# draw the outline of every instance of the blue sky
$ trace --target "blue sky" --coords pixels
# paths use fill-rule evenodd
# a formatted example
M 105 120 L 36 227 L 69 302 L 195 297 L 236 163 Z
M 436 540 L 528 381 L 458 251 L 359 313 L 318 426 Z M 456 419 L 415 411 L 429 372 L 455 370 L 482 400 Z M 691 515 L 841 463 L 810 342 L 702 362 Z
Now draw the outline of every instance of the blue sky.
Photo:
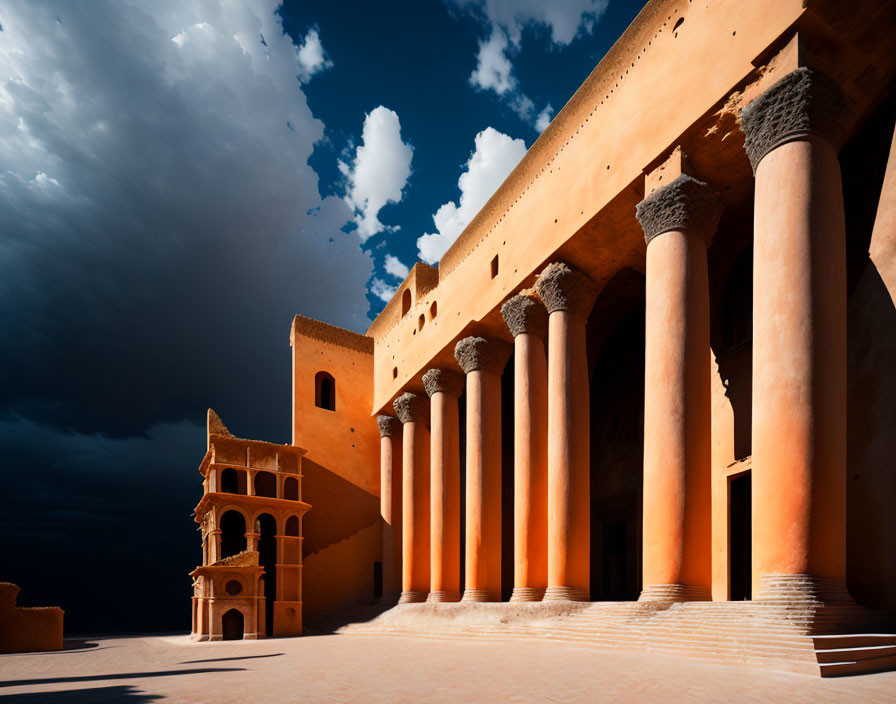
M 183 628 L 189 572 L 200 555 L 191 513 L 202 488 L 196 470 L 205 450 L 205 410 L 212 406 L 238 436 L 290 442 L 290 322 L 296 312 L 363 333 L 420 252 L 434 263 L 537 138 L 545 106 L 559 110 L 637 13 L 639 3 L 598 0 L 426 0 L 398 3 L 247 0 L 6 0 L 0 6 L 0 420 L 0 464 L 6 499 L 0 518 L 2 577 L 23 586 L 23 604 L 62 604 L 70 632 Z M 129 574 L 136 554 L 151 582 L 137 580 L 129 594 L 148 606 L 140 611 L 113 607 L 121 596 L 109 574 Z M 84 575 L 84 554 L 105 567 Z
M 388 202 L 379 212 L 379 220 L 389 228 L 366 241 L 376 264 L 374 276 L 394 287 L 399 278 L 383 270 L 387 253 L 409 267 L 420 258 L 416 238 L 435 231 L 433 217 L 442 204 L 460 199 L 459 180 L 475 147 L 475 136 L 489 127 L 522 144 L 507 151 L 497 169 L 500 174 L 512 168 L 516 157 L 535 141 L 546 119 L 561 108 L 640 9 L 640 2 L 554 2 L 555 18 L 541 17 L 543 3 L 509 2 L 485 3 L 432 0 L 389 4 L 357 3 L 349 11 L 339 3 L 286 2 L 280 10 L 285 30 L 301 45 L 312 31 L 323 49 L 326 63 L 303 87 L 311 109 L 327 127 L 309 162 L 321 178 L 321 194 L 345 195 L 346 183 L 337 161 L 351 159 L 366 115 L 381 105 L 398 115 L 402 141 L 412 147 L 411 172 L 401 192 L 400 202 Z M 492 70 L 491 81 L 471 78 L 480 67 L 480 45 L 505 47 L 509 76 Z M 368 292 L 372 318 L 383 308 L 384 300 Z M 480 193 L 477 203 L 489 195 Z

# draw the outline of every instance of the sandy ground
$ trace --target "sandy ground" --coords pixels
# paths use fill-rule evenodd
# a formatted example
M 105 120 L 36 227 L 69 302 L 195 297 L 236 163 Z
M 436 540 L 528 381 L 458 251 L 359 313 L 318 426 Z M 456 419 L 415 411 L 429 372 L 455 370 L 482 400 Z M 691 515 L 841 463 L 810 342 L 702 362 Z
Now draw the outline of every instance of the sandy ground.
M 138 704 L 145 702 L 367 702 L 752 702 L 896 702 L 896 672 L 829 679 L 708 663 L 677 657 L 584 648 L 561 643 L 527 641 L 495 643 L 367 635 L 332 635 L 287 639 L 193 644 L 184 636 L 86 639 L 68 642 L 69 649 L 59 652 L 0 656 L 0 702 L 29 702 L 53 704 L 119 702 Z

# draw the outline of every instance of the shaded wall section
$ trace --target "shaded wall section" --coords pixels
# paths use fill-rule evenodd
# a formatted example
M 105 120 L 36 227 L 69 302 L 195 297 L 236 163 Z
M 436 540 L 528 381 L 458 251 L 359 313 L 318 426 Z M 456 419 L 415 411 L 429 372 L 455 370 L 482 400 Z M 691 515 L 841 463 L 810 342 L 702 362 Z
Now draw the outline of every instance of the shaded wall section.
M 892 506 L 896 497 L 896 139 L 893 132 L 895 109 L 892 101 L 871 120 L 854 144 L 847 145 L 840 157 L 843 166 L 850 290 L 847 313 L 848 331 L 847 508 L 847 574 L 849 590 L 857 600 L 870 607 L 896 610 L 896 512 Z
M 375 564 L 381 560 L 381 535 L 379 501 L 379 431 L 371 412 L 373 392 L 373 339 L 296 315 L 291 334 L 293 358 L 293 443 L 307 450 L 303 463 L 303 499 L 312 506 L 303 523 L 303 605 L 305 621 L 310 624 L 334 610 L 373 601 Z M 334 391 L 332 403 L 320 404 L 315 381 L 321 371 L 333 377 Z

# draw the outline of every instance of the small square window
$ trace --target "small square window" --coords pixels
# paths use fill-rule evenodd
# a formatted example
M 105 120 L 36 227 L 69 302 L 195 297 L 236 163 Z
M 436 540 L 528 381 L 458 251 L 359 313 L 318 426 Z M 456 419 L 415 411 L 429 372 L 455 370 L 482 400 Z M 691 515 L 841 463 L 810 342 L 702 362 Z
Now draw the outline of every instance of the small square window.
M 497 254 L 491 261 L 491 278 L 496 278 L 498 274 L 499 268 L 499 259 Z

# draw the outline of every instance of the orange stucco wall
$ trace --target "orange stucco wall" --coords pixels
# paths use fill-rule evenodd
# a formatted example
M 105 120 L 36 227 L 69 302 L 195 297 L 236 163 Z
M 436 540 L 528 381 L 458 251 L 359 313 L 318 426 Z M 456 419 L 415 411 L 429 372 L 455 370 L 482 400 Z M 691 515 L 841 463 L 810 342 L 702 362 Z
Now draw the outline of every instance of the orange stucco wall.
M 362 336 L 297 316 L 291 335 L 293 358 L 293 443 L 307 450 L 303 460 L 303 499 L 314 507 L 304 519 L 303 607 L 305 620 L 310 623 L 330 611 L 372 599 L 374 563 L 381 560 L 381 542 L 369 536 L 379 530 L 379 471 L 380 437 L 375 419 L 371 416 L 373 381 L 372 341 Z M 315 406 L 315 375 L 321 371 L 329 373 L 335 379 L 335 411 Z

